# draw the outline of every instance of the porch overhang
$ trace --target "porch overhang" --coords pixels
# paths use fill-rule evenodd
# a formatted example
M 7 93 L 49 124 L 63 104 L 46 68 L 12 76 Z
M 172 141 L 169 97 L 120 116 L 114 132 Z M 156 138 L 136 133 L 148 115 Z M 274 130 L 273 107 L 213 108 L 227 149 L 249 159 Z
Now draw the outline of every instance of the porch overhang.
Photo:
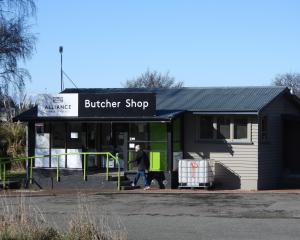
M 256 111 L 235 111 L 237 112 L 231 111 L 193 111 L 192 113 L 196 115 L 257 115 L 260 114 Z
M 156 114 L 154 116 L 150 116 L 122 117 L 113 117 L 115 116 L 105 117 L 98 116 L 96 117 L 58 117 L 39 117 L 37 113 L 37 108 L 36 106 L 20 114 L 13 119 L 13 121 L 30 122 L 28 121 L 32 122 L 63 121 L 79 121 L 84 122 L 82 121 L 95 122 L 106 122 L 110 121 L 117 122 L 156 122 L 160 121 L 169 122 L 176 117 L 180 115 L 186 111 L 178 110 L 156 110 Z

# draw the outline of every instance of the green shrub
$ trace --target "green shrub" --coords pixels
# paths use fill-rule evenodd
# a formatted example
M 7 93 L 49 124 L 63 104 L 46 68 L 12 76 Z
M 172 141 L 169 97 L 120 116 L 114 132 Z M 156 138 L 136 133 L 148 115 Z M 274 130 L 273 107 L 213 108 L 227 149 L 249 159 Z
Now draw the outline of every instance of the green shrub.
M 24 156 L 25 152 L 26 138 L 26 129 L 24 124 L 19 122 L 4 122 L 0 123 L 0 133 L 1 152 L 2 156 L 17 157 Z M 15 170 L 24 169 L 24 162 L 15 162 L 11 164 L 11 169 Z

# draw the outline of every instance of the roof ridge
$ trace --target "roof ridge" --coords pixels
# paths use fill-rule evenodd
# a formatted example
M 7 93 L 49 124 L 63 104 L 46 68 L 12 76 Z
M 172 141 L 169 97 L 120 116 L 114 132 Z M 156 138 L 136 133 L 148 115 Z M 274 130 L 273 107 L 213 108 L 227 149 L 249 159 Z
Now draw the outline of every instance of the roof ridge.
M 254 89 L 265 88 L 274 89 L 272 88 L 279 89 L 284 89 L 288 87 L 284 86 L 279 86 L 266 85 L 262 86 L 215 86 L 197 87 L 193 87 L 187 86 L 189 87 L 175 88 L 125 88 L 121 87 L 103 88 L 67 88 L 62 91 L 69 90 L 81 90 L 85 89 L 94 90 L 120 90 L 128 89 L 145 90 L 170 90 L 189 89 Z

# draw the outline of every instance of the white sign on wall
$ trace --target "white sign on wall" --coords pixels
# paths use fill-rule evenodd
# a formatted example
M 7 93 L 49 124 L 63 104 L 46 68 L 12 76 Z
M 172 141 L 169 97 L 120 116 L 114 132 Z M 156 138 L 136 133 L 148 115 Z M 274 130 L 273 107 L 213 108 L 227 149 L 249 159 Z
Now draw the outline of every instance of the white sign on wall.
M 76 93 L 70 93 L 66 94 L 54 94 L 56 95 L 48 94 L 43 94 L 38 96 L 38 117 L 78 117 L 78 94 Z

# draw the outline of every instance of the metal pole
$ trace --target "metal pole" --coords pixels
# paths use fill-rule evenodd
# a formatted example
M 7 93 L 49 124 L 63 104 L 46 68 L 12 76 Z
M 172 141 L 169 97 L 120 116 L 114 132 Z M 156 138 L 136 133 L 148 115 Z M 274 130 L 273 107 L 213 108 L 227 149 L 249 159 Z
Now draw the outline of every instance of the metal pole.
M 61 91 L 63 91 L 63 66 L 62 68 L 63 60 L 63 56 L 62 55 L 63 51 L 63 47 L 61 46 L 60 45 L 59 50 L 61 57 Z
M 6 175 L 6 163 L 4 163 L 3 166 L 3 171 L 4 169 L 3 174 L 3 189 L 5 189 Z
M 30 180 L 30 184 L 32 184 L 33 172 L 32 167 L 33 169 L 33 157 L 31 157 L 30 160 L 30 178 L 29 176 Z
M 57 179 L 57 182 L 60 182 L 59 169 L 59 157 L 61 156 L 57 155 L 57 174 L 56 172 L 57 176 L 56 175 Z
M 87 181 L 86 170 L 86 154 L 84 154 L 84 181 Z
M 120 164 L 118 156 L 119 155 L 117 152 L 116 156 L 116 160 L 118 165 L 118 177 L 117 190 L 120 191 Z
M 108 180 L 108 171 L 109 173 L 108 168 L 108 154 L 106 154 L 106 180 Z

